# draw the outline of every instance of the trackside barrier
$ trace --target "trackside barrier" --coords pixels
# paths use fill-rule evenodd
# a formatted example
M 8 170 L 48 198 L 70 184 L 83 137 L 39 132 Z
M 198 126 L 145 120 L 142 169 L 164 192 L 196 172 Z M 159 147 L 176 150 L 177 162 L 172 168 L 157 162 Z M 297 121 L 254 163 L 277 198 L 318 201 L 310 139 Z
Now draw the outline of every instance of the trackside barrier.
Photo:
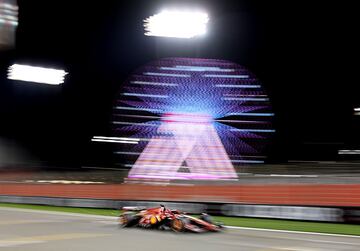
M 360 223 L 360 207 L 315 207 L 272 205 L 253 205 L 210 203 L 180 203 L 161 201 L 123 201 L 96 199 L 63 198 L 47 197 L 12 196 L 0 195 L 0 202 L 11 203 L 17 203 L 39 205 L 66 206 L 71 207 L 98 208 L 119 209 L 125 206 L 156 207 L 163 203 L 167 207 L 180 210 L 192 214 L 199 214 L 203 212 L 215 215 L 236 216 L 245 217 L 268 218 L 312 221 L 335 222 Z
M 343 218 L 344 210 L 339 208 L 315 207 L 289 206 L 260 205 L 244 205 L 230 204 L 226 204 L 222 206 L 222 213 L 229 216 L 255 217 L 260 218 L 268 218 L 287 219 L 302 220 L 317 221 L 338 222 L 342 222 Z

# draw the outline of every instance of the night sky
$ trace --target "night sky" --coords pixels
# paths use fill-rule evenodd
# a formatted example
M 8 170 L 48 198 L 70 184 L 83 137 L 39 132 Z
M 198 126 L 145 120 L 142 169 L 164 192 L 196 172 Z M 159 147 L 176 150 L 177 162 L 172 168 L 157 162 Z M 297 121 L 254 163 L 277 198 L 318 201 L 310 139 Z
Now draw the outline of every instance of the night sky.
M 83 165 L 112 165 L 112 158 L 106 148 L 95 148 L 89 140 L 95 135 L 110 135 L 112 107 L 124 80 L 139 66 L 163 57 L 192 57 L 226 59 L 247 67 L 259 78 L 270 97 L 276 117 L 274 126 L 277 131 L 269 150 L 269 162 L 285 162 L 292 159 L 303 160 L 336 160 L 338 149 L 356 148 L 360 146 L 359 119 L 353 115 L 353 108 L 360 105 L 357 89 L 358 83 L 358 20 L 355 3 L 346 5 L 330 1 L 315 4 L 311 1 L 153 1 L 79 1 L 57 0 L 51 1 L 19 0 L 19 21 L 16 50 L 0 51 L 0 138 L 14 143 L 36 159 L 48 166 L 79 167 Z M 206 36 L 190 40 L 148 37 L 143 35 L 143 19 L 168 6 L 189 6 L 207 11 L 210 17 L 209 30 Z M 64 84 L 60 86 L 50 86 L 6 80 L 6 68 L 14 62 L 63 68 L 69 73 Z

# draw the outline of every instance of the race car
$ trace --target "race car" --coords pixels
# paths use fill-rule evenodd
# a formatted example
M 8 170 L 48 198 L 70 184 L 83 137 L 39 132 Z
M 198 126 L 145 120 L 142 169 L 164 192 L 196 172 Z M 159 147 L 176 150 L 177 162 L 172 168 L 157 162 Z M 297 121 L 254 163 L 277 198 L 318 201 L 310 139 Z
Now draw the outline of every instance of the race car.
M 214 222 L 210 216 L 204 213 L 198 218 L 188 215 L 184 212 L 177 210 L 166 209 L 164 205 L 160 205 L 160 207 L 153 208 L 127 207 L 123 207 L 124 212 L 119 216 L 119 223 L 121 227 L 128 227 L 135 226 L 144 228 L 163 229 L 170 229 L 176 232 L 198 232 L 196 233 L 205 232 L 219 232 L 222 228 L 222 224 Z

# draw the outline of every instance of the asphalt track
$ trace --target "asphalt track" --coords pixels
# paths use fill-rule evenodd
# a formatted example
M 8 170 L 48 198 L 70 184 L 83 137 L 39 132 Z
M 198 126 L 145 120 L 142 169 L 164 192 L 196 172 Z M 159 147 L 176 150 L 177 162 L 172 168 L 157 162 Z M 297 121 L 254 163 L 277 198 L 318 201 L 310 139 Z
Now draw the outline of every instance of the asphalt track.
M 116 223 L 116 218 L 112 217 L 93 216 L 20 209 L 0 208 L 0 250 L 27 250 L 31 251 L 54 250 L 78 250 L 83 251 L 99 250 L 103 251 L 120 250 L 179 250 L 183 251 L 192 250 L 222 251 L 227 250 L 240 250 L 273 251 L 277 250 L 286 251 L 305 251 L 360 250 L 360 237 L 349 236 L 295 233 L 279 231 L 272 231 L 249 229 L 228 229 L 222 233 L 196 234 L 178 234 L 168 231 L 159 231 L 135 229 L 119 229 Z

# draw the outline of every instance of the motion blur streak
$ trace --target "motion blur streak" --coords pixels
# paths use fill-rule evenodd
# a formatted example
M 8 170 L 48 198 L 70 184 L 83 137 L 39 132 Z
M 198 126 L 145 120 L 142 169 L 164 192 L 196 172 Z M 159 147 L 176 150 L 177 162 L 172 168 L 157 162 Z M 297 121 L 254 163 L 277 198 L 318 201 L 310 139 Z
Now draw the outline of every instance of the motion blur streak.
M 231 88 L 261 88 L 261 86 L 259 85 L 231 85 L 219 84 L 214 86 L 216 87 Z
M 250 77 L 247 75 L 221 75 L 209 74 L 205 74 L 204 77 L 213 78 L 211 77 L 224 78 L 234 78 L 245 79 Z
M 91 141 L 96 142 L 116 143 L 131 144 L 138 144 L 138 139 L 128 138 L 124 138 L 110 137 L 94 136 L 91 140 Z
M 234 69 L 224 69 L 217 67 L 198 67 L 194 66 L 190 67 L 191 66 L 184 66 L 178 65 L 174 67 L 160 67 L 161 70 L 165 70 L 182 71 L 196 71 L 203 72 L 207 71 L 222 72 L 232 72 L 236 70 Z

